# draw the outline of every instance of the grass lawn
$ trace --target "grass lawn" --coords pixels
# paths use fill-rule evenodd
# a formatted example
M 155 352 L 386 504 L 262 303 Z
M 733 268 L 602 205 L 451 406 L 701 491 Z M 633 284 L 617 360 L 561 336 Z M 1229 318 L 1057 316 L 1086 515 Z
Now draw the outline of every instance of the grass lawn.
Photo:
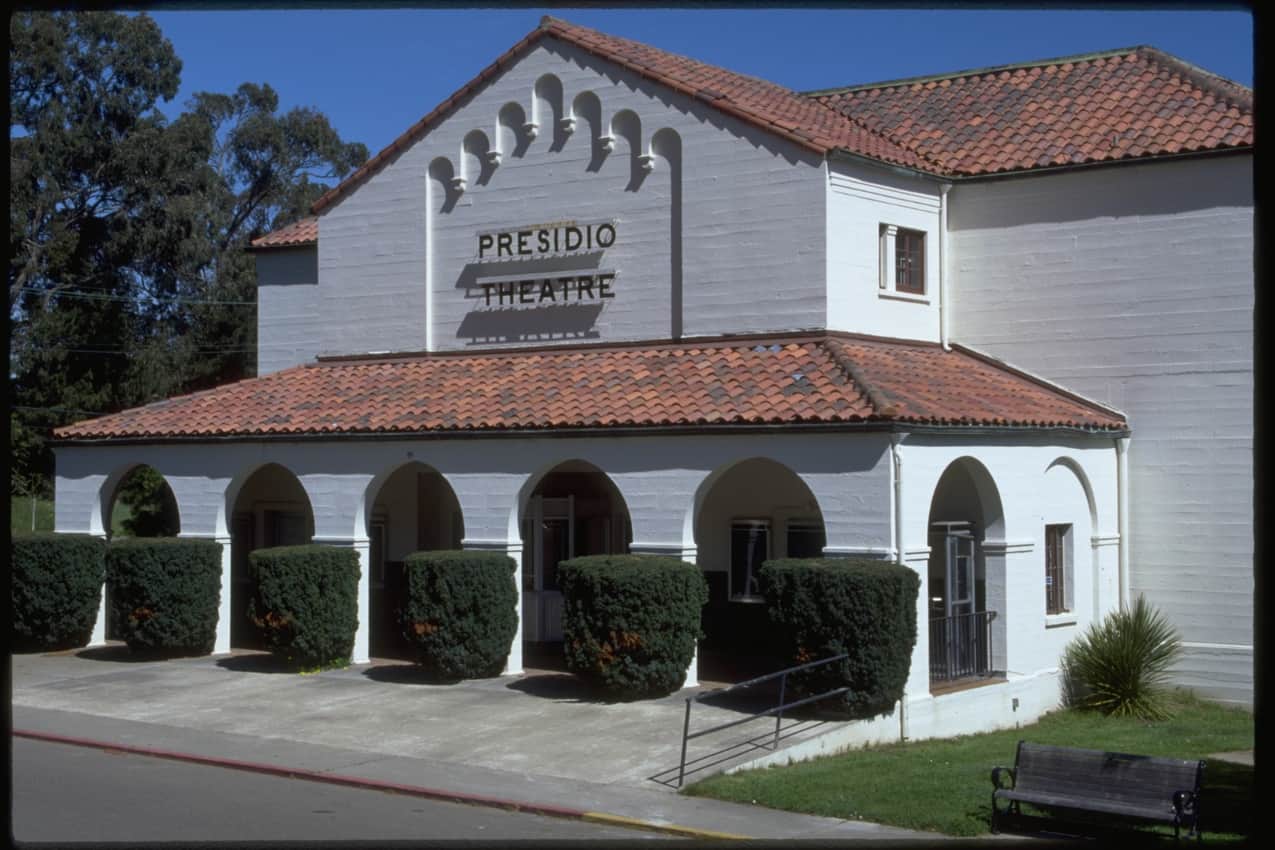
M 54 513 L 52 500 L 48 500 L 18 495 L 10 495 L 11 509 L 11 533 L 37 531 L 52 531 L 54 527 Z M 34 524 L 33 521 L 33 501 L 34 503 Z
M 1254 748 L 1254 716 L 1245 710 L 1220 706 L 1181 692 L 1174 697 L 1175 717 L 1154 723 L 1067 710 L 1053 712 L 1025 727 L 963 737 L 877 746 L 802 763 L 711 777 L 687 788 L 688 794 L 844 819 L 854 819 L 957 836 L 973 836 L 989 833 L 992 767 L 1012 767 L 1017 742 L 1021 739 L 1039 743 L 1188 759 L 1205 758 L 1212 753 Z M 1254 800 L 1253 768 L 1213 760 L 1205 767 L 1201 814 L 1206 842 L 1232 840 L 1250 835 Z

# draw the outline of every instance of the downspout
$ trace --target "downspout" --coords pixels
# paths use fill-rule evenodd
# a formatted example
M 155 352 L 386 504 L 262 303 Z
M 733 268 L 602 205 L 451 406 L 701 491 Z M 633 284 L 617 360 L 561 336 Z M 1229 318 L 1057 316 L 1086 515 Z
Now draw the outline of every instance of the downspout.
M 1129 604 L 1130 589 L 1129 566 L 1129 513 L 1128 490 L 1129 486 L 1128 463 L 1128 437 L 1116 438 L 1117 466 L 1117 532 L 1119 537 L 1118 560 L 1119 601 L 1121 609 L 1127 608 Z
M 894 543 L 895 561 L 899 566 L 904 566 L 903 523 L 903 498 L 901 442 L 904 435 L 896 433 L 891 435 L 891 471 L 894 505 Z M 899 730 L 900 742 L 905 742 L 907 738 L 906 710 L 907 696 L 906 685 L 899 702 Z
M 941 184 L 940 189 L 940 211 L 939 234 L 939 297 L 940 341 L 944 351 L 950 351 L 949 326 L 949 318 L 950 314 L 947 264 L 948 217 L 947 212 L 947 195 L 953 184 Z

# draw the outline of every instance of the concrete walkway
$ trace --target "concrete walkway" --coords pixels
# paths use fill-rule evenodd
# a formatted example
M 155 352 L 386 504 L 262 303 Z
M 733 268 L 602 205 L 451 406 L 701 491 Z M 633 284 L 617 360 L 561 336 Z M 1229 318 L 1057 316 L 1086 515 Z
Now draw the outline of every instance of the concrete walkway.
M 800 815 L 679 795 L 649 777 L 664 776 L 677 765 L 685 694 L 631 703 L 591 701 L 568 675 L 548 672 L 446 685 L 426 684 L 408 664 L 375 664 L 305 676 L 279 672 L 268 656 L 255 654 L 156 661 L 134 661 L 122 646 L 63 653 L 12 656 L 13 731 L 242 764 L 232 766 L 384 786 L 484 804 L 583 813 L 662 829 L 680 835 L 839 839 L 924 839 L 938 837 L 866 823 Z M 742 715 L 697 705 L 696 728 Z

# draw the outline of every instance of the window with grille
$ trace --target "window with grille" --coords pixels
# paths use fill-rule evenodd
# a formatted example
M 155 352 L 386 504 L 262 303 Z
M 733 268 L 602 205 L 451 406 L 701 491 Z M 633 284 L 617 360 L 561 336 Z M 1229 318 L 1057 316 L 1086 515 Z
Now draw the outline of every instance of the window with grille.
M 895 291 L 913 294 L 924 294 L 924 244 L 925 236 L 923 232 L 898 228 L 895 240 Z
M 1071 524 L 1056 524 L 1045 526 L 1046 578 L 1046 614 L 1051 615 L 1066 613 L 1071 609 L 1068 603 L 1070 576 L 1070 545 Z

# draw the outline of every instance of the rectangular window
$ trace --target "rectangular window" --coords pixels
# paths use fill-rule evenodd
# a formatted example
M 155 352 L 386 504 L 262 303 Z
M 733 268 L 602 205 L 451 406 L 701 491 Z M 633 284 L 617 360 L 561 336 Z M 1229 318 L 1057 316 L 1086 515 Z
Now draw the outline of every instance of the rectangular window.
M 1069 544 L 1072 525 L 1068 524 L 1058 524 L 1045 526 L 1046 573 L 1045 578 L 1046 600 L 1046 614 L 1051 615 L 1067 613 L 1069 608 L 1067 599 L 1069 588 L 1071 570 Z
M 895 238 L 895 291 L 913 294 L 925 294 L 924 270 L 924 248 L 925 236 L 923 232 L 898 228 Z
M 826 544 L 825 532 L 822 523 L 816 522 L 788 522 L 787 527 L 786 555 L 790 558 L 818 558 L 823 556 L 823 549 Z
M 731 526 L 731 574 L 730 595 L 733 600 L 760 601 L 761 595 L 757 582 L 762 563 L 770 557 L 770 523 L 765 520 L 734 521 Z

